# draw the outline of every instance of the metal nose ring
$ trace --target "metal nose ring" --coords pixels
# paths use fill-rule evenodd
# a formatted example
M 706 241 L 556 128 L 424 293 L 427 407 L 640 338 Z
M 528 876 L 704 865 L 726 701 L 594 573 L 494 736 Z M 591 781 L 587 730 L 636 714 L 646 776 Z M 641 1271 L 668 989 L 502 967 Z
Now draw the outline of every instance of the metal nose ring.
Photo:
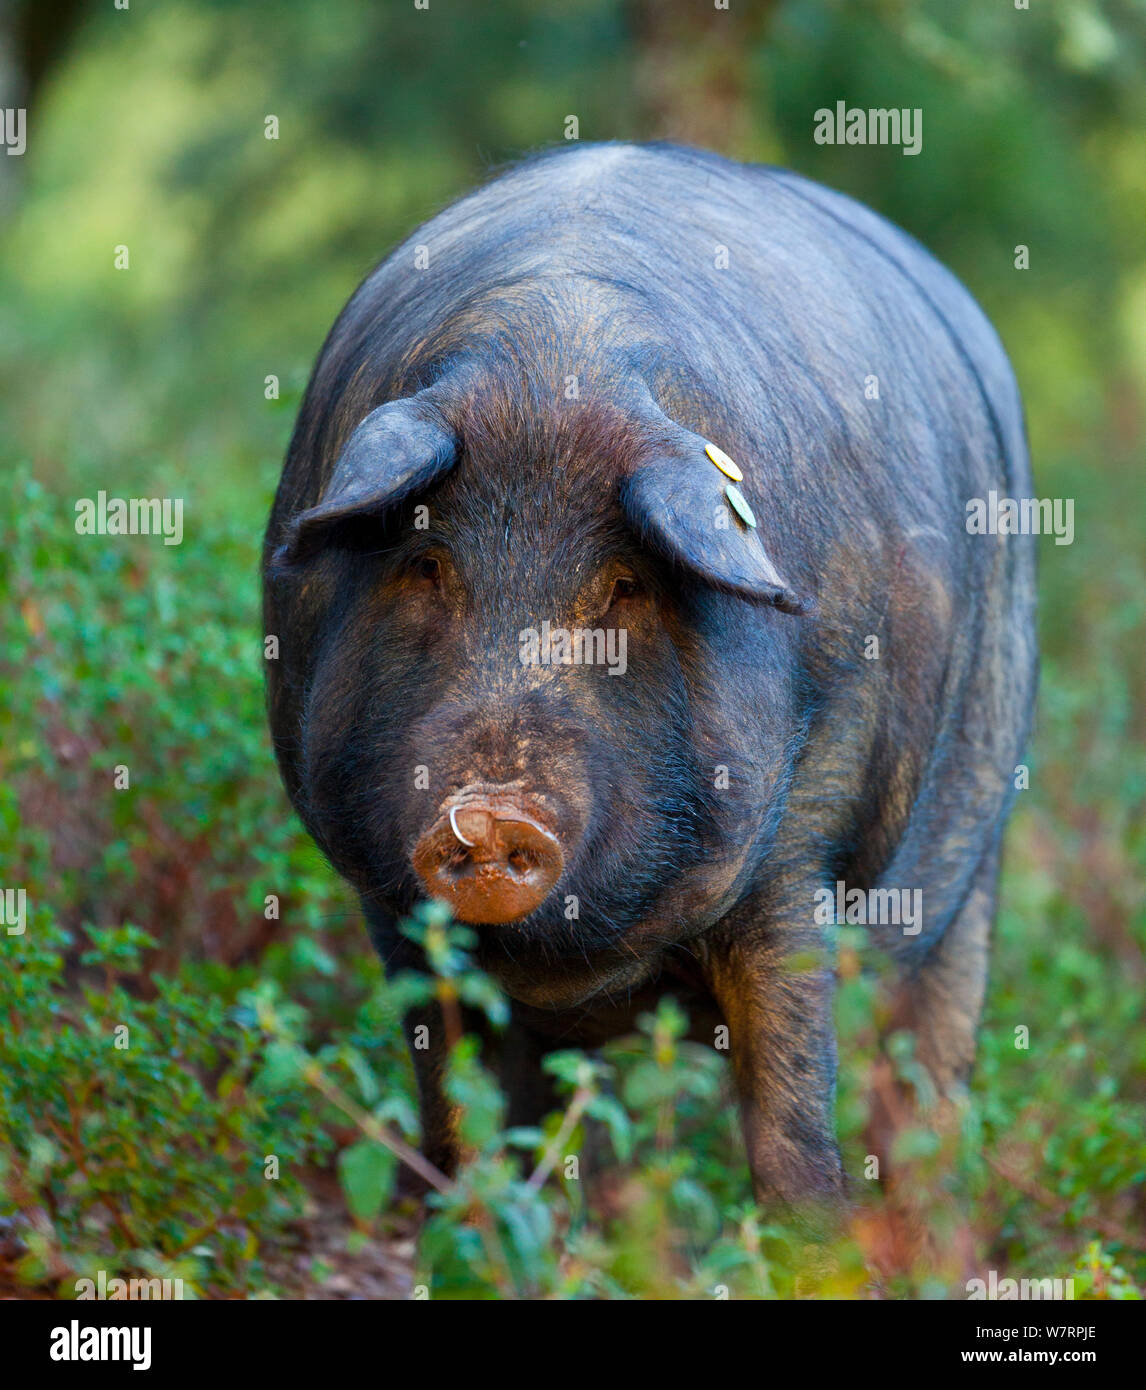
M 456 805 L 450 807 L 449 816 L 449 821 L 453 832 L 458 841 L 466 847 L 473 847 L 475 842 L 468 841 L 462 834 L 458 828 L 455 818 L 458 808 Z

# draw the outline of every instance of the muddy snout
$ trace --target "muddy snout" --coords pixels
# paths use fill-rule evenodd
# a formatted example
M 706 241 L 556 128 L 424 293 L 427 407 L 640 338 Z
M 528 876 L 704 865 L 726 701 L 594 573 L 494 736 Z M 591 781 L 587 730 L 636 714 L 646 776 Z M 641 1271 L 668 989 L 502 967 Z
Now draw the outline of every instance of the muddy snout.
M 558 881 L 564 866 L 564 854 L 558 838 L 546 824 L 547 816 L 526 799 L 514 794 L 485 793 L 451 798 L 436 822 L 419 838 L 412 855 L 412 863 L 428 894 L 448 902 L 458 920 L 472 924 L 502 925 L 526 916 L 540 905 Z

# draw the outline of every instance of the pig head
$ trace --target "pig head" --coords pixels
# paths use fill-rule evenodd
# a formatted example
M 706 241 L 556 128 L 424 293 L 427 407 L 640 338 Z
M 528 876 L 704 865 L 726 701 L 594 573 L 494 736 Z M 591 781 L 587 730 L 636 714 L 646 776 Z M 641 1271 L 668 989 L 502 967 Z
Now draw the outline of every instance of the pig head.
M 445 900 L 457 918 L 480 929 L 481 960 L 522 1004 L 569 1007 L 605 990 L 648 979 L 664 949 L 709 925 L 741 892 L 778 818 L 776 799 L 798 714 L 785 633 L 808 602 L 786 582 L 759 535 L 734 514 L 703 438 L 670 419 L 641 379 L 615 370 L 569 402 L 511 362 L 458 363 L 423 390 L 376 407 L 350 429 L 319 500 L 292 516 L 273 560 L 277 599 L 323 612 L 321 643 L 283 654 L 284 675 L 297 697 L 296 802 L 312 835 L 377 916 L 399 917 L 425 896 Z M 713 642 L 732 641 L 738 612 L 745 605 L 772 613 L 777 636 L 771 658 L 723 679 L 715 670 Z M 770 711 L 766 726 L 748 739 L 738 707 L 748 699 Z M 717 796 L 721 765 L 736 772 Z

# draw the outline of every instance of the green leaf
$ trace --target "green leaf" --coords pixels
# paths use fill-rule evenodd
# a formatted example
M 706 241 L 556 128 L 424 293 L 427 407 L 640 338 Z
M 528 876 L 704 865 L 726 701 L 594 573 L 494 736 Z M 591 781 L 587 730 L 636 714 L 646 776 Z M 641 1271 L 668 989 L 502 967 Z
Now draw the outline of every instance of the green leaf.
M 300 1083 L 308 1058 L 305 1050 L 295 1044 L 281 1041 L 273 1041 L 267 1047 L 265 1065 L 256 1082 L 259 1089 L 274 1092 L 285 1090 Z
M 338 1164 L 342 1187 L 350 1212 L 357 1220 L 368 1223 L 374 1220 L 392 1193 L 397 1167 L 397 1159 L 389 1150 L 372 1140 L 364 1138 L 341 1153 Z

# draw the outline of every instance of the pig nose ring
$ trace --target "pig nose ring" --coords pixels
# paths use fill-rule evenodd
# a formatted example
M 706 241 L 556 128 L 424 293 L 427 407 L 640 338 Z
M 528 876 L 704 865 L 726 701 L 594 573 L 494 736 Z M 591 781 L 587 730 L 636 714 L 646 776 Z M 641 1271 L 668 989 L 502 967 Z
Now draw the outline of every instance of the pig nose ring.
M 449 813 L 449 820 L 452 831 L 459 842 L 467 847 L 473 847 L 474 843 L 467 840 L 460 831 L 456 823 L 455 818 L 458 808 L 457 806 L 451 806 Z

